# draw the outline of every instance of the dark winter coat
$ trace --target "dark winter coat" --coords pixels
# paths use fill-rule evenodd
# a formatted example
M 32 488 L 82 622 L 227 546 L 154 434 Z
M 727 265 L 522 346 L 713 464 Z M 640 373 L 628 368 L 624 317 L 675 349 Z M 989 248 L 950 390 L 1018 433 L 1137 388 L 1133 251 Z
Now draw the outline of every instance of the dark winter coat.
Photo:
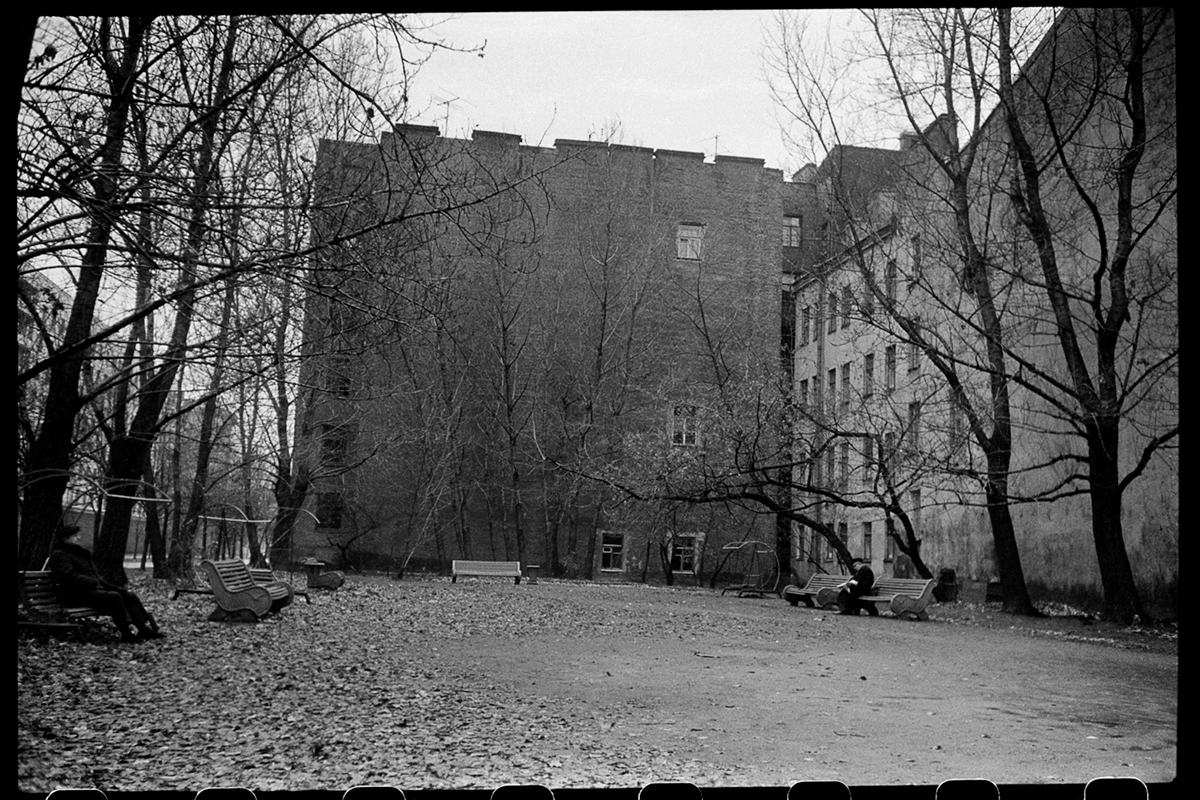
M 70 603 L 85 600 L 90 593 L 101 591 L 112 591 L 118 588 L 102 579 L 94 563 L 91 552 L 82 547 L 63 542 L 52 553 L 49 560 L 49 568 L 54 577 L 60 599 L 66 603 Z
M 853 576 L 855 583 L 847 587 L 853 597 L 859 597 L 865 596 L 870 594 L 873 588 L 875 578 L 873 572 L 870 567 L 864 564 Z

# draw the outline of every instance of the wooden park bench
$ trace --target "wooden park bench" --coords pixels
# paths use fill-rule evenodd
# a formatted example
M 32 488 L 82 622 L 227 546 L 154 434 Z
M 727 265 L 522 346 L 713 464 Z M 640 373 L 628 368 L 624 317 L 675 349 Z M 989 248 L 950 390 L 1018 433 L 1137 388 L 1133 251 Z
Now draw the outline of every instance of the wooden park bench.
M 263 584 L 286 581 L 276 576 L 270 568 L 248 568 L 252 578 L 256 583 Z M 176 587 L 170 599 L 176 600 L 180 594 L 192 594 L 213 595 L 214 593 L 211 587 L 203 587 L 198 585 L 190 587 Z M 307 591 L 293 588 L 294 595 L 304 597 L 306 603 L 311 604 L 311 600 Z
M 933 601 L 933 590 L 937 581 L 921 579 L 881 578 L 875 582 L 871 594 L 860 597 L 860 601 L 874 603 L 878 609 L 884 606 L 898 617 L 921 619 L 927 619 L 926 607 Z M 822 588 L 817 592 L 816 602 L 818 606 L 836 603 L 839 590 L 835 588 Z
M 238 559 L 217 561 L 204 560 L 201 564 L 218 605 L 209 619 L 213 621 L 224 621 L 234 619 L 252 619 L 256 621 L 292 603 L 295 593 L 291 585 L 283 581 L 275 580 L 265 583 L 256 582 L 246 564 Z
M 807 607 L 821 607 L 820 603 L 813 604 L 822 589 L 832 589 L 835 602 L 839 586 L 850 579 L 850 576 L 819 573 L 812 575 L 804 587 L 794 584 L 787 585 L 783 591 L 783 596 L 791 605 L 796 606 L 802 599 Z
M 27 616 L 18 618 L 18 628 L 57 630 L 74 633 L 82 640 L 82 627 L 80 621 L 87 618 L 105 616 L 98 610 L 89 606 L 63 606 L 59 599 L 51 572 L 44 570 L 18 571 L 19 581 L 19 598 Z
M 256 568 L 250 567 L 249 571 L 254 581 L 259 584 L 283 583 L 292 588 L 293 595 L 304 597 L 306 604 L 311 605 L 311 600 L 307 590 L 296 589 L 283 579 L 279 577 L 269 568 Z
M 515 578 L 516 585 L 520 583 L 521 577 L 520 561 L 493 561 L 453 560 L 452 565 L 452 582 L 457 582 L 457 578 L 461 576 Z

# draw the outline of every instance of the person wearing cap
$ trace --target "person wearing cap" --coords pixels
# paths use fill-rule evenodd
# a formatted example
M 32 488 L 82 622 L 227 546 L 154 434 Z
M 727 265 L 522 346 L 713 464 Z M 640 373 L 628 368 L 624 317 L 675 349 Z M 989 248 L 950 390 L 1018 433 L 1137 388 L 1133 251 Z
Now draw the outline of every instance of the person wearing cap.
M 84 605 L 91 606 L 111 617 L 121 634 L 121 641 L 128 643 L 164 637 L 156 622 L 133 592 L 107 582 L 101 578 L 93 560 L 92 553 L 82 545 L 82 535 L 77 525 L 60 525 L 56 532 L 56 547 L 49 558 L 49 568 L 54 578 L 60 601 L 65 605 Z
M 859 598 L 870 594 L 874 584 L 874 574 L 867 562 L 860 558 L 854 558 L 851 563 L 853 575 L 849 580 L 839 585 L 838 603 L 841 614 L 852 615 L 858 615 L 863 608 L 872 616 L 878 616 L 878 611 L 873 603 L 861 601 Z

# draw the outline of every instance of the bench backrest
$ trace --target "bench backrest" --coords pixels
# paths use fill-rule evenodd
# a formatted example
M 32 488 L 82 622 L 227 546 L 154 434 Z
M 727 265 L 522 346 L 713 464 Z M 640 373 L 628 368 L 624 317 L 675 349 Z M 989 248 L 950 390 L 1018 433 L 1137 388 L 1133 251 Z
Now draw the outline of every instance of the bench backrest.
M 278 580 L 271 569 L 267 568 L 249 568 L 249 572 L 253 580 L 258 583 L 266 583 Z
M 224 589 L 230 592 L 239 592 L 256 585 L 249 569 L 244 562 L 236 559 L 231 560 L 211 561 L 210 562 Z
M 836 588 L 850 579 L 850 576 L 819 573 L 811 576 L 806 587 L 813 590 L 823 588 Z
M 903 595 L 916 598 L 920 597 L 932 589 L 935 582 L 931 580 L 919 579 L 882 578 L 877 580 L 871 594 L 880 595 Z
M 491 561 L 453 560 L 452 565 L 452 571 L 456 573 L 480 573 L 490 575 L 512 576 L 520 574 L 520 562 L 514 561 Z
M 58 598 L 51 571 L 19 571 L 20 587 L 20 598 L 29 610 L 47 613 L 60 614 L 64 610 Z

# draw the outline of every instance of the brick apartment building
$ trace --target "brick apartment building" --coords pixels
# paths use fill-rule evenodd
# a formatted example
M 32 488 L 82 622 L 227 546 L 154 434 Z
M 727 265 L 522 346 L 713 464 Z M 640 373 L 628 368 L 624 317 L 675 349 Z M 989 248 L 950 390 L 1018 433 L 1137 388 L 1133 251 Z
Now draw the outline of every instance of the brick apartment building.
M 886 488 L 914 526 L 925 565 L 982 581 L 998 578 L 989 522 L 978 478 L 981 457 L 960 408 L 929 361 L 931 351 L 966 356 L 980 348 L 968 315 L 956 315 L 966 299 L 930 154 L 960 148 L 954 119 L 943 116 L 889 148 L 841 146 L 787 180 L 759 160 L 567 140 L 549 148 L 524 146 L 516 135 L 476 131 L 471 140 L 443 138 L 435 127 L 404 125 L 372 145 L 323 141 L 317 165 L 317 240 L 329 244 L 317 259 L 305 346 L 313 351 L 303 383 L 313 391 L 298 420 L 299 445 L 314 464 L 311 513 L 296 534 L 296 550 L 333 559 L 354 553 L 394 568 L 446 568 L 451 558 L 505 558 L 538 563 L 558 574 L 620 579 L 711 576 L 734 541 L 778 542 L 776 519 L 751 505 L 644 502 L 624 490 L 687 473 L 721 475 L 714 409 L 727 408 L 734 389 L 783 379 L 809 418 L 794 430 L 795 485 L 832 489 L 856 503 L 880 497 L 880 465 L 898 479 Z M 1013 517 L 1029 585 L 1094 598 L 1100 591 L 1086 494 L 1058 492 L 1064 455 L 1078 448 L 1053 396 L 1029 384 L 1014 392 Z M 1002 119 L 994 112 L 978 134 L 982 177 L 970 191 L 995 200 L 980 222 L 1015 234 L 997 238 L 1005 301 L 1015 310 L 1011 358 L 1025 369 L 1062 377 L 1047 301 L 1021 263 L 1036 264 L 998 189 L 1007 151 Z M 1125 491 L 1123 522 L 1137 580 L 1164 603 L 1177 585 L 1178 491 L 1176 451 L 1160 449 Z M 884 575 L 906 575 L 913 567 L 895 546 L 896 516 L 874 507 L 847 507 L 795 489 L 777 500 L 812 512 Z M 1174 170 L 1173 16 L 1151 60 L 1152 181 L 1170 183 Z M 1123 470 L 1135 470 L 1142 443 L 1177 422 L 1177 375 L 1168 369 L 1125 416 Z M 1027 66 L 1023 81 L 1064 80 L 1096 47 L 1080 43 L 1088 29 L 1084 12 L 1066 11 Z M 1148 359 L 1168 359 L 1179 338 L 1170 284 L 1139 306 L 1125 332 Z M 827 542 L 801 527 L 782 525 L 791 552 L 777 552 L 796 578 L 839 567 Z M 1174 219 L 1169 203 L 1146 243 L 1160 276 L 1174 274 Z M 1093 245 L 1070 242 L 1063 268 L 1073 286 L 1083 287 L 1097 259 Z M 1081 148 L 1111 138 L 1111 123 L 1100 106 L 1078 112 Z M 880 308 L 885 302 L 933 337 L 927 352 Z M 1049 195 L 1065 215 L 1079 211 L 1062 182 Z M 984 397 L 987 370 L 976 370 L 965 389 Z M 1104 167 L 1088 166 L 1087 181 L 1102 181 Z
M 779 362 L 782 175 L 756 159 L 722 156 L 706 163 L 703 154 L 559 139 L 553 148 L 523 146 L 518 136 L 476 130 L 471 140 L 444 138 L 431 126 L 404 125 L 384 135 L 378 145 L 322 141 L 317 166 L 317 241 L 332 243 L 316 261 L 305 340 L 313 357 L 302 383 L 313 390 L 298 421 L 299 445 L 314 464 L 311 513 L 295 532 L 295 549 L 335 560 L 347 555 L 394 568 L 446 569 L 453 558 L 498 558 L 543 564 L 544 571 L 597 578 L 707 579 L 727 542 L 774 537 L 774 518 L 726 507 L 642 502 L 623 492 L 666 463 L 705 459 L 705 416 L 725 391 L 748 380 L 777 381 Z

